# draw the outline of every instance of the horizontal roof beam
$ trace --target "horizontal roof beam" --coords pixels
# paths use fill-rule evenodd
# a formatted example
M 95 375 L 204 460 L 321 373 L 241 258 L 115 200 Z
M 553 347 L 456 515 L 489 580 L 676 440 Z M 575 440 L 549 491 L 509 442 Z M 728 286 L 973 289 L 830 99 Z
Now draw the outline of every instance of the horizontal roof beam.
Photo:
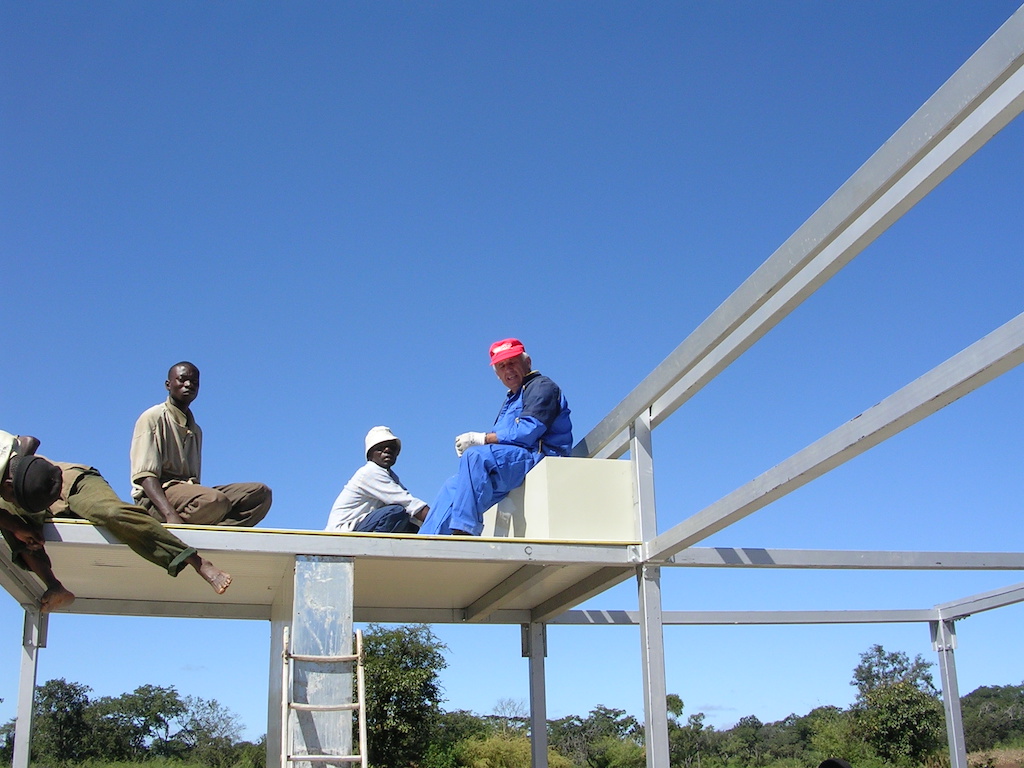
M 358 622 L 450 624 L 467 624 L 466 611 L 459 609 L 424 608 L 365 607 L 356 606 L 353 619 Z M 474 624 L 483 625 L 510 625 L 531 623 L 531 612 L 527 609 L 499 609 L 477 620 Z
M 65 609 L 58 610 L 52 613 L 125 616 L 148 616 L 164 618 L 200 618 L 256 620 L 271 620 L 271 606 L 266 604 L 212 603 L 165 601 L 113 599 L 76 597 L 75 601 Z
M 788 239 L 574 448 L 574 456 L 620 457 L 628 449 L 628 427 L 649 408 L 652 428 L 659 424 L 864 249 L 1024 109 L 1024 7 L 1016 12 L 967 62 Z
M 661 622 L 665 625 L 749 625 L 902 623 L 935 621 L 939 618 L 936 609 L 926 610 L 859 610 L 745 611 L 664 611 Z M 619 611 L 575 610 L 566 612 L 550 623 L 562 625 L 637 625 L 641 619 L 638 611 Z
M 990 334 L 879 403 L 769 470 L 646 544 L 646 561 L 664 560 L 771 503 L 918 422 L 1024 361 L 1024 312 Z
M 954 552 L 835 550 L 803 550 L 717 547 L 713 548 L 691 547 L 669 558 L 663 565 L 675 567 L 808 569 L 891 570 L 1024 570 L 1024 553 L 1002 552 Z

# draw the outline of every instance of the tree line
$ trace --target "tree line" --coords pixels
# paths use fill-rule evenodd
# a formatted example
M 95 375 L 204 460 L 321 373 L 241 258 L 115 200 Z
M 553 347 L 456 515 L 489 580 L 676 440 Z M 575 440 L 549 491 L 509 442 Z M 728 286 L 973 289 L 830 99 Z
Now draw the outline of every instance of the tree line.
M 828 758 L 843 758 L 857 768 L 904 768 L 941 762 L 947 748 L 943 705 L 931 672 L 932 663 L 875 645 L 861 654 L 850 681 L 858 693 L 851 707 L 822 706 L 804 715 L 792 714 L 778 722 L 764 723 L 753 715 L 742 717 L 735 726 L 720 731 L 705 723 L 704 713 L 685 714 L 681 697 L 668 695 L 670 768 L 756 768 L 815 765 Z M 439 672 L 445 667 L 444 646 L 425 625 L 390 628 L 372 624 L 365 632 L 369 762 L 377 768 L 530 768 L 529 720 L 524 706 L 502 699 L 491 716 L 482 716 L 466 711 L 443 711 Z M 550 768 L 644 768 L 645 762 L 643 723 L 623 710 L 598 706 L 585 716 L 575 715 L 547 722 Z M 1016 685 L 982 687 L 961 698 L 966 745 L 971 752 L 999 747 L 1024 747 L 1024 683 Z
M 144 685 L 119 696 L 90 698 L 91 687 L 61 679 L 50 680 L 36 688 L 30 753 L 33 766 L 52 768 L 87 764 L 96 765 L 95 761 L 131 763 L 159 760 L 213 768 L 266 768 L 264 739 L 254 743 L 241 740 L 242 724 L 238 716 L 215 700 L 189 696 L 182 697 L 174 687 Z M 15 723 L 13 719 L 0 727 L 0 758 L 9 766 L 13 756 Z
M 703 712 L 687 714 L 680 696 L 668 695 L 670 768 L 765 768 L 815 765 L 829 757 L 844 758 L 857 768 L 881 768 L 931 765 L 946 752 L 943 706 L 927 661 L 875 645 L 861 654 L 851 679 L 858 693 L 851 707 L 824 706 L 768 724 L 749 714 L 731 728 L 720 730 L 706 724 Z M 530 768 L 530 730 L 525 704 L 502 698 L 491 715 L 444 710 L 440 673 L 447 665 L 444 646 L 426 625 L 387 627 L 371 624 L 364 632 L 367 725 L 370 765 L 376 768 Z M 242 742 L 240 719 L 216 701 L 182 696 L 172 687 L 142 686 L 129 694 L 91 699 L 89 687 L 59 679 L 37 687 L 32 745 L 33 764 L 42 768 L 84 765 L 99 768 L 97 761 L 143 763 L 160 759 L 160 765 L 201 766 L 211 768 L 265 768 L 265 740 Z M 645 762 L 643 723 L 623 710 L 597 706 L 585 716 L 574 715 L 547 722 L 550 768 L 644 768 Z M 968 751 L 1024 746 L 1024 686 L 983 686 L 960 699 Z M 14 720 L 0 727 L 0 758 L 11 764 Z

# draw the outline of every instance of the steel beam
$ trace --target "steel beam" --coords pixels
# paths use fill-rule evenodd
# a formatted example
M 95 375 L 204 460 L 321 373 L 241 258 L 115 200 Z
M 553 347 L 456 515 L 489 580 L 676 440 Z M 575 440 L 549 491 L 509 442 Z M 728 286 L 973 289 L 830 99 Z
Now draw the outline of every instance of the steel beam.
M 881 551 L 865 550 L 802 550 L 722 547 L 710 548 L 691 547 L 669 558 L 663 565 L 675 567 L 726 568 L 892 570 L 1024 570 L 1024 553 L 998 552 Z
M 626 450 L 628 426 L 653 405 L 652 427 L 661 422 L 866 247 L 1024 109 L 1024 82 L 1020 73 L 1024 60 L 1024 9 L 1018 10 L 977 52 L 778 249 L 574 448 L 574 456 L 618 457 Z
M 285 693 L 283 678 L 285 643 L 285 637 L 290 626 L 294 610 L 294 583 L 295 579 L 294 566 L 282 578 L 279 586 L 275 593 L 275 599 L 271 608 L 268 692 L 268 722 L 266 740 L 266 760 L 268 768 L 291 768 L 281 765 L 280 757 L 286 733 L 283 724 L 282 710 Z
M 662 606 L 661 598 L 660 567 L 644 565 L 637 568 L 640 631 L 644 698 L 646 768 L 669 768 L 668 724 L 667 719 L 667 694 Z
M 540 565 L 528 565 L 522 567 L 509 577 L 505 579 L 466 608 L 464 614 L 466 621 L 475 622 L 481 621 L 489 616 L 538 582 L 561 568 L 557 566 L 551 567 Z
M 171 618 L 200 618 L 258 620 L 271 620 L 271 606 L 266 604 L 218 603 L 211 603 L 168 601 L 131 600 L 96 598 L 77 598 L 69 608 L 53 612 L 70 614 L 124 616 L 149 616 Z
M 37 607 L 25 605 L 19 689 L 12 768 L 29 768 L 30 750 L 34 708 L 34 697 L 37 674 L 39 649 L 45 647 L 48 625 L 48 616 Z
M 531 768 L 548 768 L 548 745 L 545 670 L 545 658 L 547 654 L 546 638 L 546 625 L 541 623 L 522 624 L 522 655 L 529 659 L 530 730 L 531 744 Z
M 714 568 L 870 570 L 1024 570 L 1024 553 L 899 552 L 893 551 L 786 550 L 755 548 L 698 548 L 688 549 L 674 556 L 665 565 L 680 568 Z M 536 584 L 546 574 L 560 570 L 561 566 L 524 565 L 525 569 L 497 587 L 491 593 L 465 609 L 449 608 L 398 608 L 390 606 L 356 608 L 355 620 L 361 622 L 464 623 L 519 624 L 530 621 L 529 609 L 508 609 L 503 606 L 528 586 Z M 69 609 L 58 612 L 86 615 L 155 616 L 173 618 L 213 618 L 247 620 L 272 620 L 272 605 L 222 602 L 153 601 L 79 597 Z M 971 606 L 966 612 L 979 611 L 982 606 L 970 597 Z M 539 574 L 526 585 L 521 581 L 526 574 Z M 1008 602 L 1017 602 L 1011 595 Z
M 361 623 L 412 623 L 443 624 L 448 623 L 461 624 L 467 622 L 464 609 L 452 608 L 398 608 L 389 606 L 355 608 L 354 621 Z M 531 610 L 525 609 L 501 609 L 476 622 L 480 624 L 510 625 L 530 623 L 533 619 Z
M 930 622 L 930 630 L 933 649 L 938 653 L 941 678 L 941 686 L 951 768 L 968 768 L 967 758 L 954 653 L 956 646 L 955 626 L 953 621 L 942 620 Z
M 660 579 L 660 568 L 643 565 L 637 569 L 641 656 L 645 719 L 644 723 L 647 767 L 668 766 L 668 742 L 667 693 Z M 643 541 L 650 541 L 657 533 L 657 522 L 654 477 L 653 451 L 650 412 L 643 412 L 630 425 L 630 459 L 633 478 L 634 514 L 639 523 L 640 536 Z
M 630 460 L 633 477 L 634 501 L 634 515 L 640 526 L 639 530 L 641 540 L 647 542 L 657 535 L 657 513 L 655 499 L 653 448 L 650 412 L 639 415 L 630 428 Z
M 932 414 L 1024 361 L 1024 314 L 1021 314 L 913 382 L 778 465 L 644 545 L 647 561 L 664 560 L 793 491 Z
M 663 611 L 662 618 L 664 625 L 822 624 L 881 623 L 907 623 L 932 621 L 941 617 L 935 608 L 920 609 L 836 610 L 808 611 Z M 356 622 L 371 622 L 449 624 L 465 624 L 464 611 L 451 609 L 398 609 L 386 608 L 356 610 Z M 565 610 L 545 623 L 556 625 L 605 625 L 638 626 L 641 620 L 639 611 L 619 609 Z M 504 625 L 530 623 L 532 616 L 529 610 L 503 610 L 494 612 L 484 623 Z
M 825 610 L 817 611 L 801 610 L 755 611 L 663 611 L 660 617 L 663 625 L 709 626 L 714 625 L 796 625 L 829 624 L 898 623 L 932 622 L 940 618 L 936 609 L 887 609 L 883 610 Z M 559 625 L 628 626 L 642 624 L 641 611 L 573 610 L 563 614 L 550 623 Z
M 558 594 L 541 603 L 531 611 L 531 622 L 548 622 L 555 617 L 578 604 L 626 580 L 634 574 L 634 570 L 611 567 L 604 567 Z
M 937 605 L 936 609 L 939 613 L 940 617 L 946 620 L 953 620 L 966 617 L 973 614 L 1017 603 L 1024 602 L 1024 583 L 1020 583 L 943 604 Z

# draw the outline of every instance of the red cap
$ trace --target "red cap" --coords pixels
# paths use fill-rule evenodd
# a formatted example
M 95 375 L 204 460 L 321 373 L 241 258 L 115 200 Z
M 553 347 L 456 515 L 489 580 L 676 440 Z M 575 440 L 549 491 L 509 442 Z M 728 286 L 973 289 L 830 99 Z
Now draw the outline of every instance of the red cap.
M 510 338 L 494 342 L 490 347 L 490 365 L 494 365 L 500 362 L 520 355 L 524 353 L 525 349 L 522 343 L 518 339 Z

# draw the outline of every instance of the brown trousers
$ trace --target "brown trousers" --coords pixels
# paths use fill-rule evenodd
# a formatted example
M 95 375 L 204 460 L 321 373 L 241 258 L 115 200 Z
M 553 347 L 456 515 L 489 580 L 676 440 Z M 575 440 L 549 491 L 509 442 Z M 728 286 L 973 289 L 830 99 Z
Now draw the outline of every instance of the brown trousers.
M 253 527 L 262 520 L 269 510 L 272 502 L 272 489 L 261 483 L 239 483 L 210 487 L 189 483 L 175 483 L 164 489 L 167 499 L 186 523 L 196 525 Z

